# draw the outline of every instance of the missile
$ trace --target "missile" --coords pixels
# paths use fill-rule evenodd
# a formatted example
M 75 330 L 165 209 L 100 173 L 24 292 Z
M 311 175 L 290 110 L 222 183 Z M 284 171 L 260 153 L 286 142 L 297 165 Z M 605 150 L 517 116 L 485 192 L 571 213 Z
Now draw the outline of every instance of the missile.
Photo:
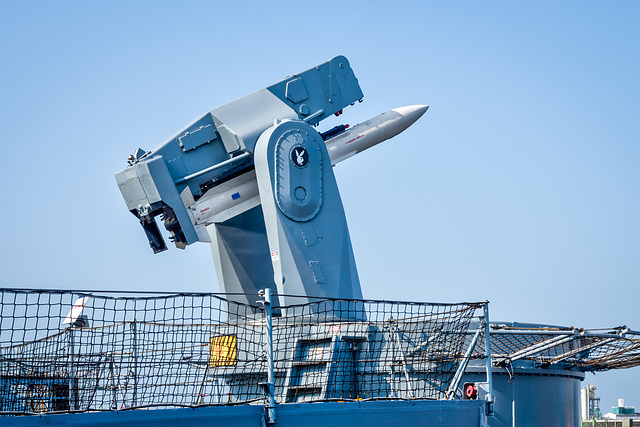
M 427 110 L 429 106 L 423 105 L 414 105 L 393 109 L 355 126 L 332 138 L 325 141 L 331 160 L 333 166 L 342 161 L 352 156 L 399 134 L 405 130 L 419 119 Z
M 252 170 L 219 185 L 206 192 L 197 202 L 185 203 L 188 212 L 192 222 L 198 231 L 198 225 L 206 225 L 223 222 L 252 208 L 260 205 L 259 193 L 255 170 Z M 204 233 L 197 232 L 200 239 L 203 242 Z
M 258 187 L 254 171 L 250 171 L 242 175 L 227 181 L 207 191 L 198 201 L 194 201 L 186 191 L 183 195 L 183 201 L 193 224 L 201 241 L 211 241 L 202 226 L 223 222 L 260 204 Z M 331 161 L 332 166 L 350 157 L 399 134 L 416 122 L 429 108 L 425 105 L 414 105 L 393 109 L 344 131 L 330 138 L 325 141 Z

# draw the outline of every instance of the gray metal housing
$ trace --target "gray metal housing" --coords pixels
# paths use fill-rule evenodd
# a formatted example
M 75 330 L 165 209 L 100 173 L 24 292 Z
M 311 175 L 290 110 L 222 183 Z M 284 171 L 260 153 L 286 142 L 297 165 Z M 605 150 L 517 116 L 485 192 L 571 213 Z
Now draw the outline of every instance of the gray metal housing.
M 262 133 L 278 121 L 294 119 L 313 125 L 361 99 L 363 95 L 347 59 L 342 56 L 338 56 L 317 66 L 215 109 L 197 118 L 173 136 L 151 151 L 137 150 L 129 159 L 129 167 L 116 175 L 116 180 L 129 211 L 138 217 L 149 238 L 150 244 L 154 252 L 164 251 L 166 247 L 153 218 L 158 215 L 163 215 L 165 225 L 177 247 L 182 248 L 197 241 L 209 241 L 204 225 L 198 230 L 189 219 L 185 203 L 198 198 L 208 189 L 228 179 L 253 169 L 253 153 L 255 144 Z

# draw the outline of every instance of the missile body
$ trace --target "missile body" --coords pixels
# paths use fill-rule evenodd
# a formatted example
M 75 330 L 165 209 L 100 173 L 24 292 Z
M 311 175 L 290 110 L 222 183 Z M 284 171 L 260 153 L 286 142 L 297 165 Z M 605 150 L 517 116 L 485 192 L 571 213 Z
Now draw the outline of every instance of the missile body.
M 429 107 L 425 105 L 415 105 L 393 109 L 353 127 L 325 141 L 331 161 L 332 166 L 354 155 L 397 135 L 409 127 L 423 115 Z M 196 228 L 201 230 L 203 226 L 223 222 L 260 204 L 258 188 L 254 170 L 232 179 L 209 190 L 197 201 L 185 202 L 191 221 Z M 201 241 L 208 241 L 206 233 L 197 232 Z
M 333 165 L 354 155 L 397 135 L 408 128 L 424 114 L 429 107 L 425 105 L 413 105 L 394 109 L 381 114 L 380 115 L 355 126 L 340 134 L 326 141 L 327 148 Z
M 223 222 L 252 208 L 260 204 L 258 187 L 256 178 L 255 169 L 219 185 L 206 192 L 198 201 L 186 207 L 194 225 L 205 225 Z

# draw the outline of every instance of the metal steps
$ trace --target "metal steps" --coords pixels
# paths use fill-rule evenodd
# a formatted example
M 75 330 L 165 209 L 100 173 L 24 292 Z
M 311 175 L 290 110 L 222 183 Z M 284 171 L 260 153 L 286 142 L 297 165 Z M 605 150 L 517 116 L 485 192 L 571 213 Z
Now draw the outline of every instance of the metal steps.
M 355 353 L 359 349 L 358 340 L 344 338 L 338 335 L 314 339 L 298 339 L 292 353 L 290 365 L 287 371 L 282 401 L 286 403 L 304 402 L 331 399 L 350 399 L 357 398 L 357 374 Z

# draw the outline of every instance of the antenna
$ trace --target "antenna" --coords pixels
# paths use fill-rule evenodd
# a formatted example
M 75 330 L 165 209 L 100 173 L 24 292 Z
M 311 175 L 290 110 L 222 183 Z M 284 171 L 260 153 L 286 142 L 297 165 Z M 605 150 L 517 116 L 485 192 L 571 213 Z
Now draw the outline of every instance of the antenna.
M 65 324 L 69 324 L 74 327 L 83 327 L 88 326 L 88 319 L 86 315 L 80 316 L 89 298 L 88 296 L 77 298 L 74 304 L 70 311 L 62 323 Z

